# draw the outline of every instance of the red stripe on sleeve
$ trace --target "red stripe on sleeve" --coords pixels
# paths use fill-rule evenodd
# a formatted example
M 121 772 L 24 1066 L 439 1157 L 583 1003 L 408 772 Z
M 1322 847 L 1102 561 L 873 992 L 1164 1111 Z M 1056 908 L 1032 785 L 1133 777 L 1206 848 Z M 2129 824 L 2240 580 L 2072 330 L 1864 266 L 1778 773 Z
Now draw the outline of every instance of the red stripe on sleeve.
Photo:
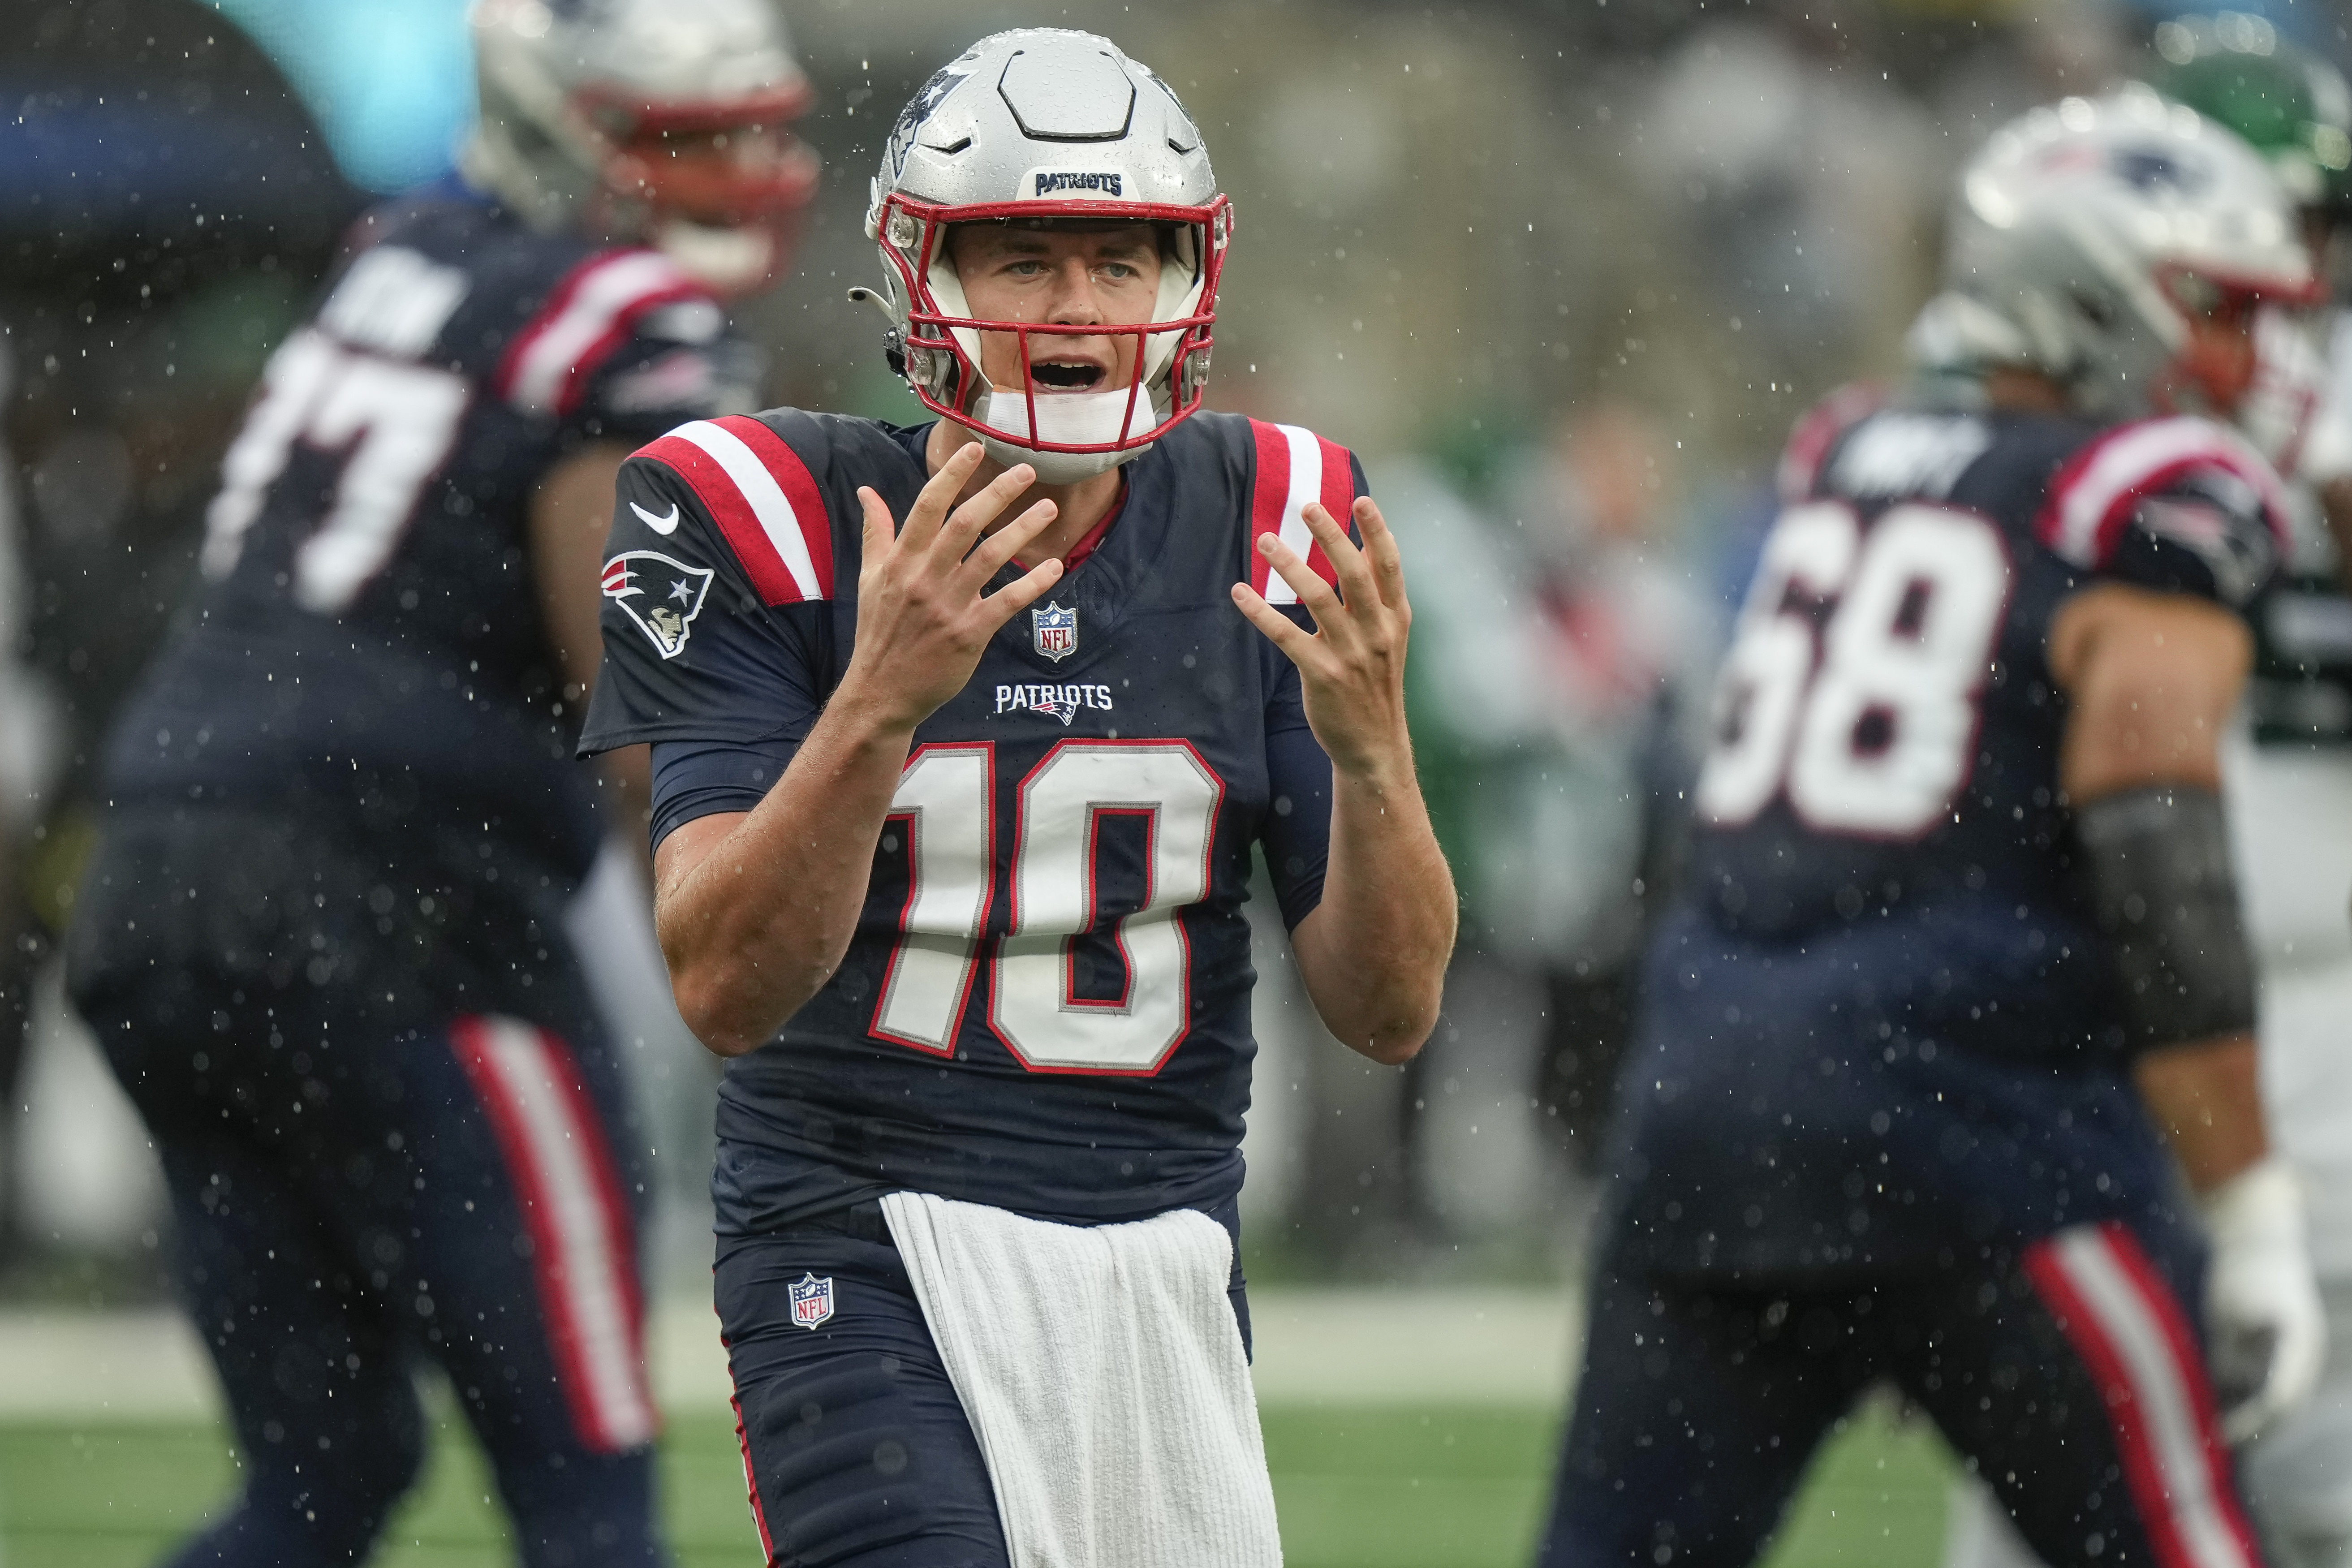
M 1318 435 L 1322 464 L 1320 502 L 1341 529 L 1360 546 L 1360 540 L 1350 512 L 1356 495 L 1352 460 L 1349 449 Z M 1337 569 L 1318 542 L 1308 551 L 1309 566 L 1328 584 L 1337 586 Z
M 740 438 L 773 477 L 792 508 L 816 575 L 819 597 L 829 600 L 834 595 L 835 583 L 832 531 L 829 510 L 810 468 L 793 447 L 761 420 L 749 416 L 727 416 L 712 421 Z
M 1272 425 L 1254 419 L 1250 423 L 1257 455 L 1248 565 L 1248 581 L 1253 590 L 1263 595 L 1267 590 L 1272 567 L 1257 549 L 1257 539 L 1265 533 L 1280 533 L 1282 511 L 1288 487 L 1290 462 L 1288 443 L 1279 429 Z
M 2244 483 L 2259 496 L 2263 516 L 2282 553 L 2292 548 L 2284 494 L 2277 477 L 2258 455 L 2231 434 L 2200 418 L 2176 416 L 2121 426 L 2096 437 L 2068 459 L 2052 480 L 2033 525 L 2037 539 L 2054 552 L 2080 567 L 2103 567 L 2144 500 L 2201 468 L 2221 470 Z
M 624 308 L 606 331 L 600 335 L 576 358 L 568 371 L 557 404 L 558 416 L 567 417 L 576 412 L 585 394 L 589 380 L 612 354 L 633 335 L 641 318 L 658 306 L 707 298 L 707 291 L 693 282 L 684 282 L 644 296 Z
M 610 258 L 600 253 L 574 266 L 558 283 L 536 314 L 509 340 L 492 375 L 492 391 L 502 403 L 515 401 L 524 359 L 542 335 L 571 309 L 588 275 Z
M 687 483 L 714 520 L 764 603 L 772 605 L 799 600 L 800 590 L 734 480 L 715 459 L 691 442 L 672 434 L 656 439 L 634 455 L 663 463 Z

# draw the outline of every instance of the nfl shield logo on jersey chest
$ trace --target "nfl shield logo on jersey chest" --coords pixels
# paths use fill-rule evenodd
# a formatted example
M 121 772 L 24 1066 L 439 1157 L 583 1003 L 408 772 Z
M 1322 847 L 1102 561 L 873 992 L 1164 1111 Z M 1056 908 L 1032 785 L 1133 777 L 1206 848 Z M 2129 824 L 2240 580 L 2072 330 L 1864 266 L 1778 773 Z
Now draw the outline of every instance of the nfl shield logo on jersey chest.
M 1036 653 L 1057 663 L 1076 650 L 1078 633 L 1076 607 L 1064 607 L 1049 602 L 1045 606 L 1032 607 L 1033 629 L 1033 646 Z
M 834 1280 L 829 1277 L 820 1279 L 805 1272 L 802 1280 L 788 1284 L 789 1300 L 794 1323 L 804 1329 L 814 1330 L 831 1319 L 835 1312 Z

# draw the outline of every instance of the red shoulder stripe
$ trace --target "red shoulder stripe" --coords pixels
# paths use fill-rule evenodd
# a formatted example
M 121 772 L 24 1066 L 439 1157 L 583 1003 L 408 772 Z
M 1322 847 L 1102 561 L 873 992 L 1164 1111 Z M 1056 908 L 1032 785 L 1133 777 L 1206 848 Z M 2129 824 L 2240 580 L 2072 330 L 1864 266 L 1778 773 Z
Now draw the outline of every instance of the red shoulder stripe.
M 576 408 L 590 374 L 627 337 L 643 313 L 658 305 L 705 297 L 706 291 L 657 250 L 607 251 L 586 258 L 565 275 L 539 310 L 510 341 L 492 378 L 495 394 L 525 414 L 562 416 Z
M 1311 569 L 1327 582 L 1337 584 L 1337 571 L 1308 529 L 1301 513 L 1308 502 L 1320 501 L 1344 527 L 1352 528 L 1349 516 L 1355 492 L 1348 450 L 1300 426 L 1269 424 L 1253 419 L 1250 423 L 1257 451 L 1257 472 L 1253 494 L 1249 582 L 1271 605 L 1296 604 L 1298 595 L 1256 551 L 1256 538 L 1273 532 L 1305 556 Z
M 832 598 L 835 573 L 829 515 L 811 471 L 792 447 L 759 419 L 733 415 L 715 421 L 692 421 L 642 448 L 636 455 L 662 462 L 687 481 L 714 518 L 764 603 L 772 605 Z
M 2074 565 L 2093 569 L 2105 563 L 2140 500 L 2196 468 L 2219 468 L 2246 482 L 2261 498 L 2267 521 L 2284 551 L 2287 544 L 2287 510 L 2283 486 L 2268 464 L 2242 437 L 2209 419 L 2185 416 L 2133 422 L 2102 434 L 2070 458 L 2053 481 L 2034 528 L 2042 542 Z

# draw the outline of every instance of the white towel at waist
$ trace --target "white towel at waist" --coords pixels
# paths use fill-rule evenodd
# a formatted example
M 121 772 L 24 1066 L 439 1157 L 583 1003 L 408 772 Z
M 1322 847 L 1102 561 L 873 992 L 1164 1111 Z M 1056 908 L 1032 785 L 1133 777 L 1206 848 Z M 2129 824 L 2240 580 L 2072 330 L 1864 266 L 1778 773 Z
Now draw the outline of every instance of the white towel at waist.
M 1089 1228 L 1057 1225 L 924 1194 L 897 1193 L 881 1200 L 892 1234 L 988 1466 L 1013 1568 L 1278 1568 L 1282 1553 L 1249 1372 L 1226 1292 L 1233 1254 L 1223 1227 L 1198 1211 L 1172 1211 L 1146 1221 Z

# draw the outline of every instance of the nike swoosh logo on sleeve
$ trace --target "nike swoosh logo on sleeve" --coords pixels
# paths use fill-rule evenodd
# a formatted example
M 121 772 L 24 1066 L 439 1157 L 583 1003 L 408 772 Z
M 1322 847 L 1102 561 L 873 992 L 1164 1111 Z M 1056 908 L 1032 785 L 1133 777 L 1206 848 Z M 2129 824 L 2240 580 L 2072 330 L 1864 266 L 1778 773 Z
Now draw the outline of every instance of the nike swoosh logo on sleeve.
M 674 532 L 679 523 L 680 516 L 677 505 L 674 501 L 666 515 L 654 514 L 636 503 L 631 501 L 630 508 L 636 517 L 657 533 L 666 536 Z

